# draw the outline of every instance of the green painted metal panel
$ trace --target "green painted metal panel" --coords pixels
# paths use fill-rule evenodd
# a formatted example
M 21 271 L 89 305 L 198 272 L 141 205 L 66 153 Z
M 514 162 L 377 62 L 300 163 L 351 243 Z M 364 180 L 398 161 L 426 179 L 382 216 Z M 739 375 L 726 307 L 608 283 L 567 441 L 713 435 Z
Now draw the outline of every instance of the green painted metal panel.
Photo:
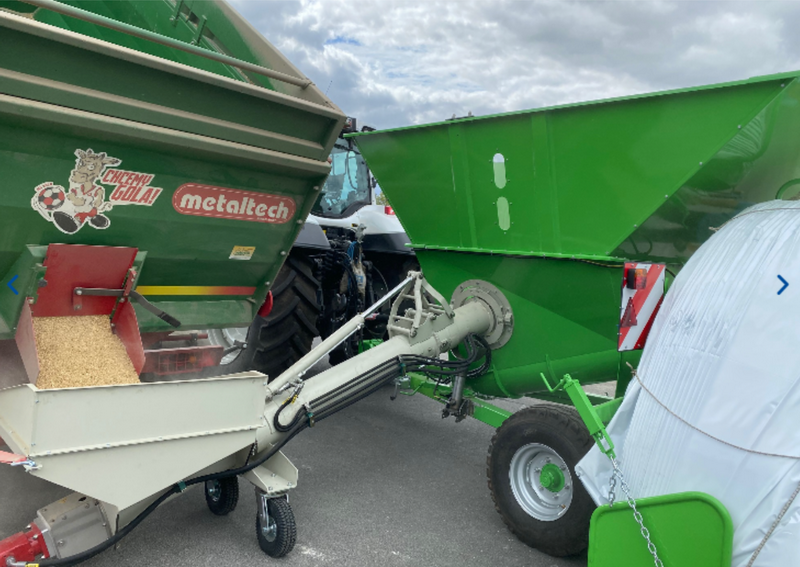
M 17 296 L 7 287 L 0 291 L 0 339 L 12 336 L 20 308 L 41 274 L 28 278 L 36 263 L 27 251 L 55 243 L 138 247 L 143 260 L 137 286 L 145 296 L 184 322 L 183 329 L 248 325 L 294 241 L 328 173 L 327 157 L 345 117 L 313 84 L 305 88 L 274 81 L 256 81 L 247 73 L 188 54 L 38 8 L 33 20 L 8 11 L 22 6 L 7 2 L 0 5 L 0 227 L 0 279 L 3 283 L 18 273 L 26 291 Z M 68 2 L 79 7 L 187 42 L 186 30 L 200 30 L 200 45 L 281 72 L 304 76 L 224 3 L 214 2 Z M 73 178 L 85 154 L 106 161 L 86 188 Z M 140 311 L 142 331 L 163 330 L 164 322 Z M 254 247 L 250 260 L 237 260 L 233 247 Z M 73 200 L 79 189 L 92 191 L 91 199 L 78 206 Z M 56 222 L 56 212 L 70 215 L 67 230 Z M 100 221 L 100 226 L 78 218 L 78 213 Z M 282 216 L 263 222 L 269 211 Z M 177 10 L 177 21 L 168 19 Z
M 410 236 L 427 279 L 448 298 L 461 282 L 474 278 L 491 282 L 507 296 L 514 313 L 514 332 L 508 344 L 493 353 L 493 370 L 468 384 L 476 391 L 492 396 L 551 396 L 539 377 L 542 372 L 554 382 L 567 372 L 583 384 L 619 378 L 618 396 L 629 379 L 626 363 L 637 363 L 639 352 L 616 352 L 623 260 L 665 262 L 678 269 L 717 227 L 751 204 L 771 199 L 785 186 L 787 196 L 798 191 L 792 182 L 800 177 L 800 87 L 797 72 L 711 86 L 352 135 Z
M 426 126 L 354 135 L 362 152 L 401 219 L 415 247 L 429 246 L 528 255 L 632 256 L 683 262 L 709 234 L 703 223 L 713 212 L 715 222 L 750 204 L 773 197 L 783 183 L 798 176 L 800 141 L 790 135 L 800 118 L 800 93 L 793 74 L 669 93 L 442 123 Z M 636 251 L 623 245 L 642 226 L 653 248 Z M 505 157 L 506 185 L 500 189 L 494 181 L 494 155 Z M 508 200 L 511 226 L 505 231 L 499 226 L 497 205 L 500 197 Z M 683 243 L 683 252 L 674 247 L 679 238 Z M 780 163 L 779 173 L 766 163 Z M 675 207 L 685 214 L 676 220 Z
M 716 498 L 696 491 L 676 494 L 638 499 L 636 503 L 663 565 L 677 565 L 689 567 L 730 567 L 732 559 L 733 523 L 727 510 Z M 612 508 L 608 505 L 597 508 L 591 518 L 588 560 L 588 567 L 641 567 L 653 565 L 653 558 L 633 516 L 633 510 L 622 501 Z

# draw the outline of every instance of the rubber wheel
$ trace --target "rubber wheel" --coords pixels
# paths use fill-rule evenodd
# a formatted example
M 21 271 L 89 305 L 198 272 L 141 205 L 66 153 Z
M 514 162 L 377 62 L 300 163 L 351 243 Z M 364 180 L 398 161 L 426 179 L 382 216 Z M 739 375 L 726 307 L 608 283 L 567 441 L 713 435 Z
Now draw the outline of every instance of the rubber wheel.
M 266 527 L 260 513 L 256 516 L 256 532 L 259 545 L 264 553 L 275 558 L 283 557 L 293 550 L 296 541 L 297 529 L 293 512 L 287 500 L 283 498 L 272 498 L 267 500 L 267 508 L 269 516 Z
M 488 484 L 495 507 L 510 531 L 526 544 L 552 556 L 561 557 L 580 553 L 588 547 L 589 523 L 595 506 L 575 473 L 574 467 L 592 446 L 593 440 L 574 407 L 551 404 L 521 409 L 505 421 L 493 436 L 487 458 Z M 542 482 L 542 467 L 546 472 L 558 468 L 561 472 L 555 471 L 560 481 L 551 484 L 549 479 Z
M 239 499 L 239 486 L 237 477 L 229 477 L 205 482 L 205 495 L 207 504 L 210 511 L 216 515 L 221 516 L 226 515 L 235 510 Z
M 291 254 L 281 269 L 271 289 L 273 296 L 273 309 L 266 318 L 257 315 L 247 332 L 247 347 L 231 362 L 219 367 L 224 374 L 254 370 L 267 374 L 272 380 L 310 351 L 312 342 L 318 334 L 316 323 L 320 310 L 317 297 L 318 281 L 313 277 L 313 262 L 299 254 Z M 208 333 L 213 343 L 229 346 L 219 332 L 213 330 Z

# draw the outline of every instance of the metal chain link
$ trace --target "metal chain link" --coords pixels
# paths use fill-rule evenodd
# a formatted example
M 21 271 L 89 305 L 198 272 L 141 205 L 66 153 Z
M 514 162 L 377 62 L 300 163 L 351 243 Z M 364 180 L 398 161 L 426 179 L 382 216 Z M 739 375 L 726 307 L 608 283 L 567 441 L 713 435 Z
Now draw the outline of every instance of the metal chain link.
M 614 501 L 616 497 L 615 491 L 618 478 L 621 487 L 625 495 L 627 503 L 634 513 L 634 518 L 639 525 L 641 534 L 646 541 L 648 550 L 653 557 L 655 567 L 664 567 L 664 562 L 658 557 L 656 545 L 651 541 L 649 530 L 645 527 L 642 515 L 638 510 L 634 499 L 631 494 L 627 483 L 615 458 L 609 456 L 613 467 L 613 472 L 609 482 L 609 506 L 613 507 Z

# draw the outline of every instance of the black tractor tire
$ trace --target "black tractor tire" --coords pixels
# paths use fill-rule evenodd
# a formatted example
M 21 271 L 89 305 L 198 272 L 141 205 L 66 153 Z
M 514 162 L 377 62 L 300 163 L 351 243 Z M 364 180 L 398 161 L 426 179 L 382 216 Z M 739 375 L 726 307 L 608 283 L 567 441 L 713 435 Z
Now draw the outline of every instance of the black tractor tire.
M 256 518 L 256 533 L 259 545 L 263 552 L 272 557 L 277 558 L 283 557 L 291 552 L 296 542 L 297 528 L 293 512 L 287 500 L 283 498 L 272 498 L 267 501 L 267 507 L 270 518 L 274 523 L 274 532 L 268 533 L 264 528 L 260 513 Z
M 256 316 L 247 333 L 246 346 L 233 361 L 220 367 L 215 373 L 231 373 L 255 370 L 263 373 L 274 379 L 312 349 L 311 345 L 315 337 L 319 335 L 316 324 L 320 311 L 317 293 L 319 282 L 314 278 L 314 262 L 299 254 L 291 254 L 279 272 L 271 289 L 273 296 L 273 309 L 267 317 Z
M 205 482 L 205 494 L 207 506 L 212 513 L 219 516 L 224 516 L 234 511 L 239 501 L 239 489 L 238 478 L 234 476 Z
M 589 525 L 595 506 L 576 474 L 574 467 L 592 446 L 593 440 L 577 412 L 574 408 L 555 404 L 544 404 L 540 406 L 525 408 L 515 413 L 498 428 L 492 439 L 487 458 L 488 485 L 497 511 L 510 531 L 526 544 L 552 556 L 560 557 L 578 554 L 588 547 Z M 566 480 L 571 484 L 571 499 L 565 512 L 560 517 L 538 518 L 523 509 L 512 488 L 512 460 L 518 450 L 537 451 L 529 448 L 542 446 L 554 452 L 568 468 L 569 474 Z M 530 488 L 530 493 L 535 494 L 535 488 Z

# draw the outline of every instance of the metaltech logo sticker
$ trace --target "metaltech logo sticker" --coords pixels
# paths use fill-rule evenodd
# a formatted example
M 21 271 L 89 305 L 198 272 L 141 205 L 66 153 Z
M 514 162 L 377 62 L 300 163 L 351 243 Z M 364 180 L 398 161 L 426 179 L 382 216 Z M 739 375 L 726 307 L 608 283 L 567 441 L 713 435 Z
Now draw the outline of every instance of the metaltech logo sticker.
M 191 183 L 180 186 L 173 195 L 173 208 L 181 214 L 276 224 L 282 224 L 288 222 L 294 215 L 296 211 L 296 204 L 292 198 L 268 194 Z

